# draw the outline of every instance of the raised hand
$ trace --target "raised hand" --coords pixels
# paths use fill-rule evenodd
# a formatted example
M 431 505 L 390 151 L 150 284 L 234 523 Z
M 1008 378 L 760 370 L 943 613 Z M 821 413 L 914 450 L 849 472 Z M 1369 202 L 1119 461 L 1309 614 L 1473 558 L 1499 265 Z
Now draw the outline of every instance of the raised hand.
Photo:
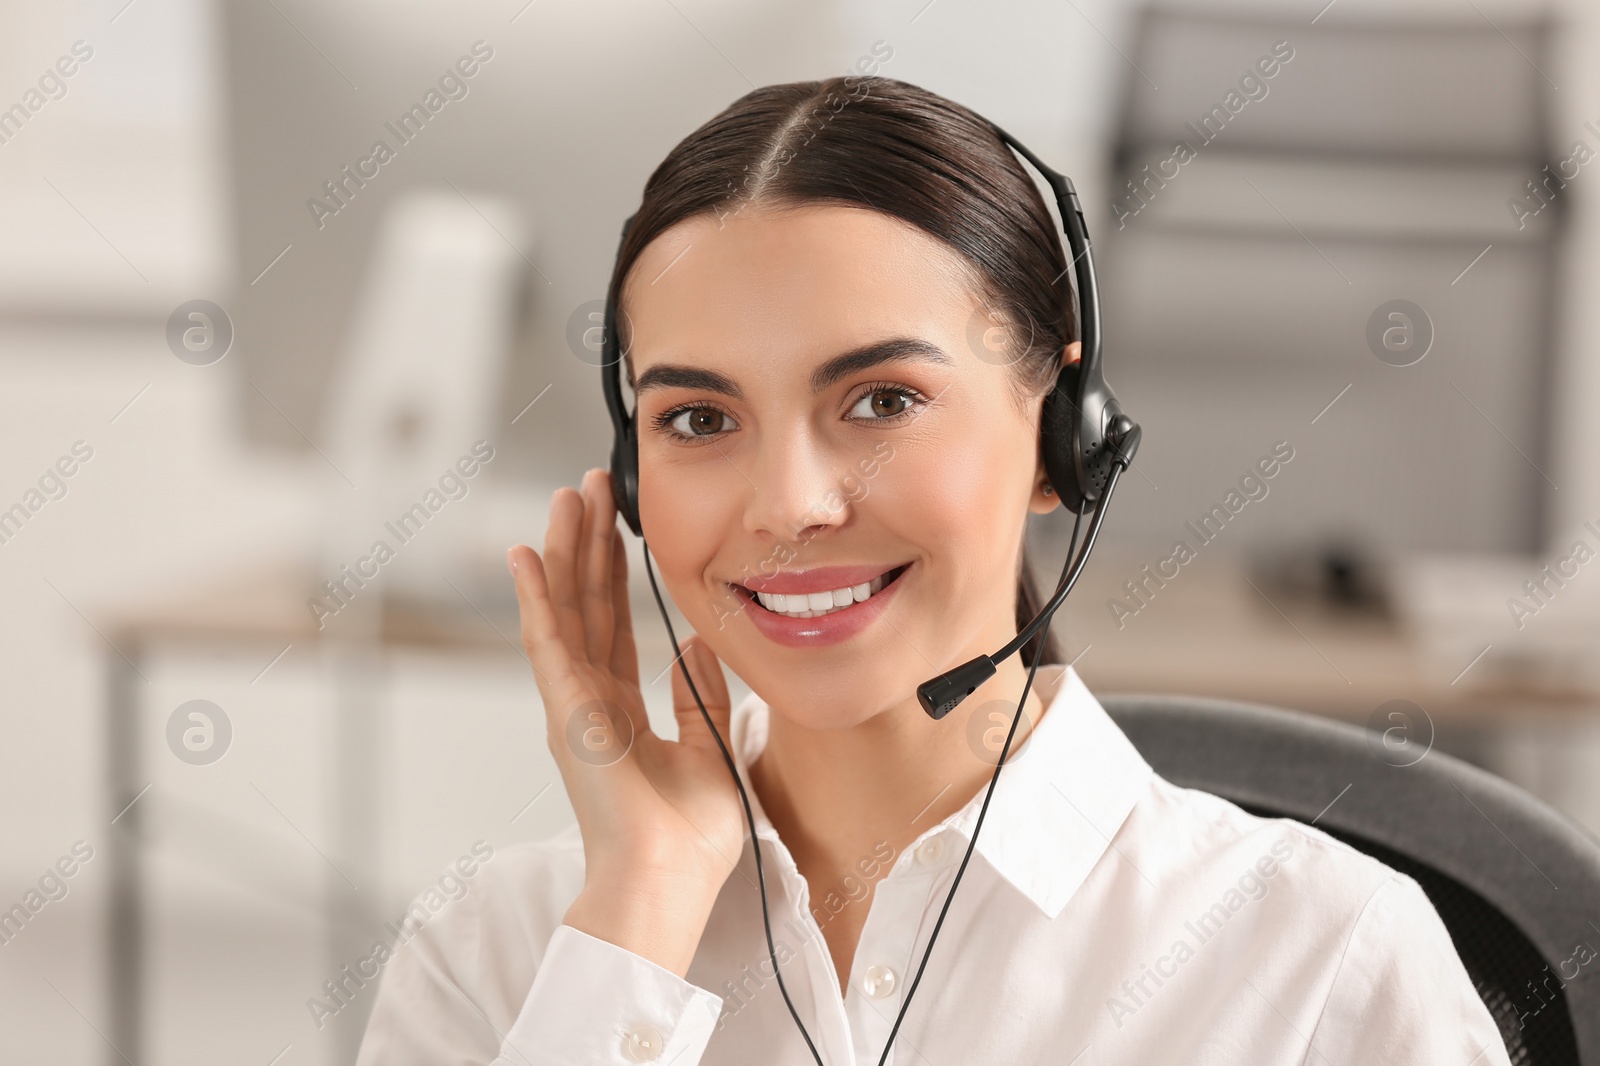
M 564 486 L 553 495 L 543 556 L 523 544 L 511 548 L 507 557 L 517 588 L 523 645 L 532 664 L 545 713 L 548 743 L 577 816 L 585 851 L 585 885 L 564 923 L 633 951 L 681 975 L 686 972 L 714 900 L 739 858 L 745 833 L 743 810 L 725 760 L 676 664 L 672 668 L 672 691 L 680 739 L 669 742 L 652 732 L 645 711 L 628 599 L 627 560 L 606 471 L 590 470 L 577 492 Z M 729 696 L 720 661 L 697 634 L 684 641 L 684 660 L 716 729 L 731 749 Z

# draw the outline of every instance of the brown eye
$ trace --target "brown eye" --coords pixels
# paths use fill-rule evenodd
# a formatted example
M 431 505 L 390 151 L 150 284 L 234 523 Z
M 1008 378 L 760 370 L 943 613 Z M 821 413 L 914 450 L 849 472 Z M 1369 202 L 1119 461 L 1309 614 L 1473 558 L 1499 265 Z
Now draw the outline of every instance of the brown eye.
M 886 420 L 907 412 L 915 404 L 915 397 L 900 388 L 880 388 L 863 394 L 855 403 L 851 412 L 852 416 L 864 420 Z
M 908 400 L 903 394 L 895 392 L 880 392 L 873 394 L 872 407 L 874 414 L 880 417 L 890 417 L 903 411 L 908 405 Z
M 723 420 L 722 412 L 711 409 L 698 409 L 688 413 L 688 422 L 691 432 L 702 435 L 714 434 L 721 428 Z
M 723 412 L 715 408 L 705 407 L 696 407 L 683 410 L 668 420 L 668 427 L 682 437 L 706 437 L 720 434 L 732 427 L 732 420 Z

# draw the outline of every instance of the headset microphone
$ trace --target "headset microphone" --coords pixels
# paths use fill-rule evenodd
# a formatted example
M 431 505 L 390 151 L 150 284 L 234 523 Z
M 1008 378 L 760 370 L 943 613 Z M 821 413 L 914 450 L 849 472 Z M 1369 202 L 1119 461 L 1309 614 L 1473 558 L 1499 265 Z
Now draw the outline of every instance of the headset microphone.
M 1041 411 L 1040 451 L 1052 487 L 1075 518 L 1062 573 L 1051 599 L 1012 641 L 991 655 L 982 655 L 918 686 L 920 706 L 932 717 L 940 720 L 995 673 L 998 665 L 1046 627 L 1080 576 L 1094 545 L 1118 479 L 1131 463 L 1141 438 L 1140 427 L 1124 413 L 1102 375 L 1099 299 L 1091 248 L 1081 207 L 1071 180 L 1053 170 L 996 124 L 988 123 L 1002 141 L 1020 153 L 1044 175 L 1054 193 L 1074 266 L 1082 346 L 1078 362 L 1063 365 Z M 638 425 L 624 404 L 614 302 L 608 294 L 604 312 L 602 386 L 614 430 L 610 480 L 617 510 L 634 533 L 643 537 L 638 508 Z M 718 745 L 740 795 L 750 829 L 769 956 L 784 1002 L 814 1061 L 821 1065 L 821 1056 L 793 1004 L 776 957 L 761 854 L 750 801 L 733 759 L 708 713 L 686 665 L 659 588 L 646 543 L 643 557 L 653 592 L 677 656 L 675 660 Z M 972 854 L 1042 656 L 1043 640 L 1036 648 L 1016 714 L 998 758 L 966 850 L 878 1062 L 883 1066 L 931 955 L 931 951 Z M 1093 510 L 1082 546 L 1077 545 L 1079 522 Z M 634 218 L 630 216 L 623 227 L 619 256 Z
M 1087 561 L 1098 535 L 1105 508 L 1120 472 L 1125 469 L 1139 442 L 1140 428 L 1125 415 L 1120 415 L 1110 437 L 1119 453 L 1107 480 L 1101 502 L 1096 508 L 1081 551 L 1077 554 L 1075 567 L 1070 547 L 1068 569 L 1052 598 L 1030 623 L 1024 627 L 1012 641 L 991 655 L 981 655 L 920 685 L 917 690 L 919 701 L 931 718 L 941 719 L 994 674 L 999 663 L 1018 650 L 1039 631 L 1048 626 L 1056 610 L 1063 604 Z

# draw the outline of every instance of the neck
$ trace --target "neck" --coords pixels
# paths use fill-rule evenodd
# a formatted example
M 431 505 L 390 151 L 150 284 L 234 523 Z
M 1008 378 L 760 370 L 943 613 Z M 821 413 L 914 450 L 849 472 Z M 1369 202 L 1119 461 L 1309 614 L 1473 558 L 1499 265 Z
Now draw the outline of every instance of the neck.
M 1026 680 L 1027 667 L 1012 655 L 988 681 L 941 721 L 931 720 L 912 693 L 903 701 L 851 728 L 830 730 L 809 729 L 774 711 L 769 713 L 767 745 L 750 770 L 751 781 L 767 816 L 809 880 L 832 881 L 853 873 L 857 878 L 887 844 L 895 857 L 917 836 L 956 811 L 987 787 Z M 1057 671 L 1041 665 L 1011 742 L 1009 759 L 1013 759 L 1053 696 Z M 885 873 L 892 860 L 880 864 Z

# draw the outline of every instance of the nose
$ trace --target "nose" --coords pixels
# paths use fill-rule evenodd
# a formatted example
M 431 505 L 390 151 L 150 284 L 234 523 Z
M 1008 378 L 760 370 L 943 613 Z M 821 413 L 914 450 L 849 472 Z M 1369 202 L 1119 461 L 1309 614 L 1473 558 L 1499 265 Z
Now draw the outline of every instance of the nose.
M 744 522 L 747 532 L 770 535 L 780 542 L 808 541 L 827 530 L 845 524 L 860 493 L 850 491 L 850 462 L 810 434 L 799 430 L 779 436 L 770 436 L 763 442 L 748 480 Z

